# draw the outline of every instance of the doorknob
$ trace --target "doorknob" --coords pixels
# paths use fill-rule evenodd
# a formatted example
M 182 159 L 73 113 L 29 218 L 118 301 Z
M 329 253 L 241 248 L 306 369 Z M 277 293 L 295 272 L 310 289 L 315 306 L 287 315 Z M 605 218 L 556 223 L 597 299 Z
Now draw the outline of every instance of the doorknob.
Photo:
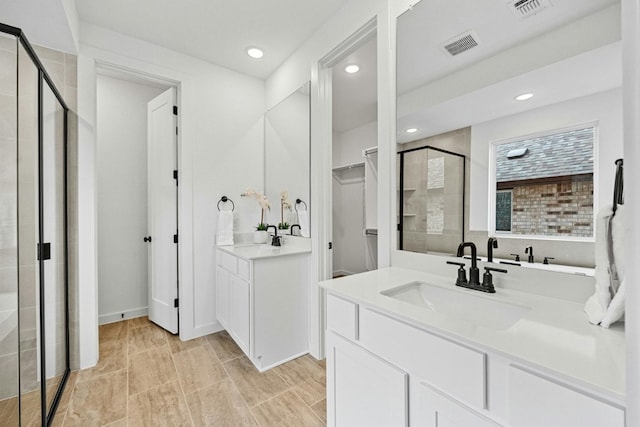
M 147 236 L 149 237 L 145 237 L 143 238 L 144 242 L 151 242 L 152 239 L 151 236 Z

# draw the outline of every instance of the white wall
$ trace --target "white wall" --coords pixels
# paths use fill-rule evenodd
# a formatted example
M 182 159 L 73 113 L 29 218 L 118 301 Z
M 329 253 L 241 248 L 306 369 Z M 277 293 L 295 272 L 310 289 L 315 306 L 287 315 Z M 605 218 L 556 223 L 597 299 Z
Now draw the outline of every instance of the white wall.
M 99 74 L 97 81 L 97 186 L 98 222 L 98 295 L 100 324 L 121 319 L 121 313 L 126 318 L 135 317 L 147 313 L 148 301 L 147 244 L 141 239 L 148 234 L 147 218 L 147 102 L 168 89 L 136 83 Z
M 640 181 L 640 123 L 637 119 L 640 113 L 640 1 L 636 0 L 622 1 L 624 81 L 624 143 L 625 179 L 629 183 L 636 183 Z M 640 289 L 631 282 L 627 289 L 625 325 L 626 329 L 626 399 L 627 403 L 626 412 L 626 425 L 631 426 L 640 425 L 640 353 Z M 625 228 L 627 238 L 625 244 L 626 253 L 625 264 L 631 267 L 637 260 L 639 255 L 638 244 L 640 240 L 640 230 L 637 219 L 640 215 L 640 200 L 637 196 L 637 191 L 632 192 L 627 191 L 625 203 Z
M 95 193 L 94 178 L 96 79 L 95 69 L 96 61 L 174 82 L 178 85 L 179 123 L 179 218 L 180 240 L 179 251 L 180 279 L 180 337 L 187 339 L 219 330 L 214 308 L 215 270 L 214 234 L 217 217 L 216 203 L 223 194 L 231 197 L 236 205 L 237 229 L 249 231 L 259 211 L 255 201 L 240 199 L 240 194 L 248 187 L 263 189 L 263 138 L 264 82 L 260 80 L 163 48 L 101 28 L 83 24 L 81 28 L 81 47 L 79 63 L 79 106 L 81 145 L 80 175 L 88 179 L 81 190 L 80 217 L 84 218 L 80 225 L 85 227 L 81 244 L 86 247 L 80 281 L 86 289 L 80 297 L 86 305 L 81 305 L 81 320 L 85 326 L 81 338 L 86 351 L 81 362 L 84 367 L 93 365 L 97 360 L 96 341 L 97 306 L 94 293 L 96 288 L 94 239 L 95 233 Z
M 489 151 L 491 141 L 531 134 L 598 120 L 599 128 L 596 161 L 596 197 L 594 209 L 611 204 L 615 171 L 614 161 L 623 156 L 622 97 L 622 89 L 608 91 L 564 102 L 472 126 L 471 135 L 471 154 L 470 217 L 469 222 L 470 230 L 488 231 L 489 173 L 488 169 Z
M 334 167 L 355 163 L 363 162 L 362 151 L 367 148 L 377 146 L 377 120 L 366 124 L 357 128 L 340 133 L 334 133 L 333 150 L 333 163 Z

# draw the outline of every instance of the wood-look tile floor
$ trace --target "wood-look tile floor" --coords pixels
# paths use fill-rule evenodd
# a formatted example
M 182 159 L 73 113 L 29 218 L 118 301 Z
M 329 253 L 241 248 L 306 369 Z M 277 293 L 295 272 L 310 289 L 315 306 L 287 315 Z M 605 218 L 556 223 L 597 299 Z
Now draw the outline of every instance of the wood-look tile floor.
M 185 342 L 165 331 L 143 317 L 101 326 L 99 332 L 100 361 L 96 367 L 72 373 L 54 422 L 56 426 L 319 426 L 326 425 L 325 363 L 307 355 L 260 374 L 225 331 Z

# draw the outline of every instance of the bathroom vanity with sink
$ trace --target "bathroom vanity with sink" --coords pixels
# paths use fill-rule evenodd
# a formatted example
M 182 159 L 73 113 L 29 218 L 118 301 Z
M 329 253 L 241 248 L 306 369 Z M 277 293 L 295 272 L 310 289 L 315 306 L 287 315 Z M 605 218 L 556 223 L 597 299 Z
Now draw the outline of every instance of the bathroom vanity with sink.
M 258 370 L 262 372 L 308 352 L 308 309 L 307 292 L 309 280 L 310 245 L 306 241 L 299 244 L 286 244 L 281 247 L 259 244 L 228 246 L 218 246 L 216 253 L 216 314 L 218 320 Z
M 455 287 L 455 269 L 448 276 L 403 268 L 393 267 L 320 283 L 327 290 L 326 335 L 327 375 L 327 425 L 408 426 L 624 426 L 624 332 L 621 327 L 608 330 L 589 324 L 583 312 L 583 305 L 575 301 L 497 287 L 495 295 Z M 544 272 L 550 280 L 562 280 L 563 274 Z

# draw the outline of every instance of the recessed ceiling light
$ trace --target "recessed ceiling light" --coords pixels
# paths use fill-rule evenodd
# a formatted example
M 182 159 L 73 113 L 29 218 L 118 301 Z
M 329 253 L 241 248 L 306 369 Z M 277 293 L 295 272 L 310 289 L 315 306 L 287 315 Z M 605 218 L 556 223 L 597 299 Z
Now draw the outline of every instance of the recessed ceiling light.
M 352 74 L 357 73 L 360 69 L 361 68 L 357 65 L 353 64 L 345 67 L 345 72 Z
M 532 98 L 535 95 L 532 93 L 525 93 L 515 97 L 516 100 L 520 101 L 524 101 Z
M 418 131 L 418 129 L 416 128 L 409 128 L 404 130 L 406 131 L 404 132 L 409 133 L 414 133 Z
M 261 49 L 253 47 L 247 49 L 247 54 L 251 57 L 255 59 L 259 59 L 263 57 L 264 56 L 264 52 Z

